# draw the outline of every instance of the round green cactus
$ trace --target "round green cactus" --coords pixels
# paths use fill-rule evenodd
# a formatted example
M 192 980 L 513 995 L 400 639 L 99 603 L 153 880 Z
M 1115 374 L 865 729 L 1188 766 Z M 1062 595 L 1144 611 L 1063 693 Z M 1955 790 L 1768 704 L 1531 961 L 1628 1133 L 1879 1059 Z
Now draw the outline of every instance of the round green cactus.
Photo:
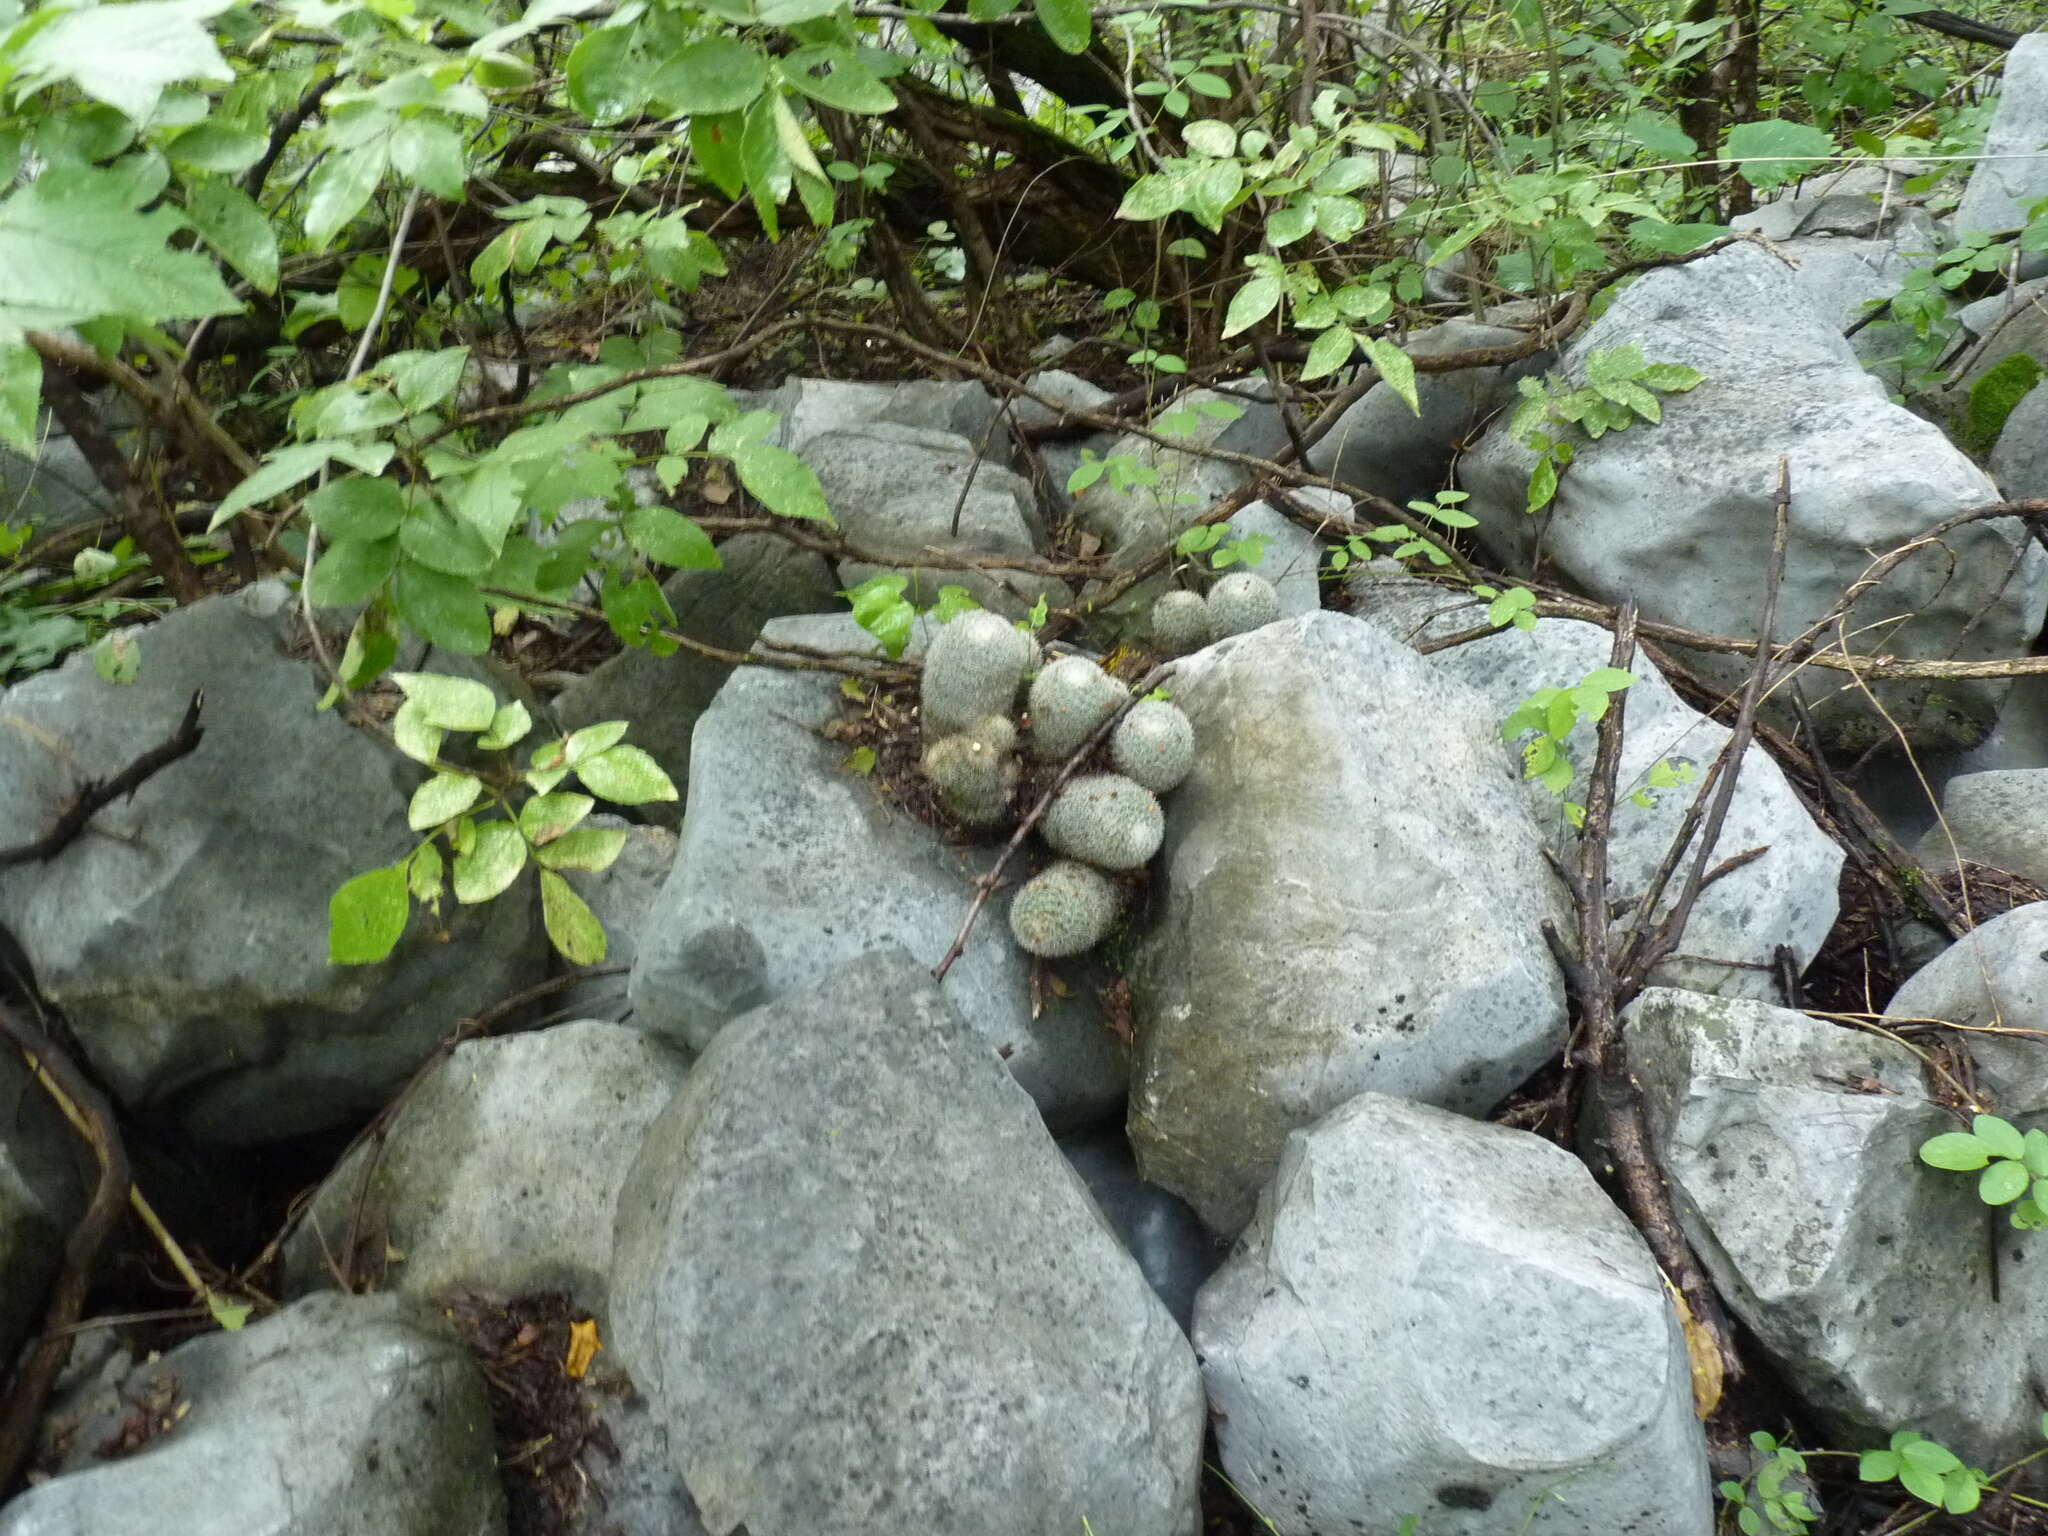
M 1153 793 L 1164 793 L 1178 786 L 1193 768 L 1195 747 L 1193 727 L 1183 711 L 1168 701 L 1147 698 L 1133 706 L 1110 735 L 1111 761 L 1119 771 Z
M 926 654 L 921 683 L 922 720 L 927 739 L 934 740 L 970 729 L 976 721 L 1009 712 L 1036 649 L 1031 638 L 1002 617 L 982 609 L 960 614 L 940 627 Z
M 1061 859 L 1026 883 L 1018 892 L 1010 908 L 1010 928 L 1020 947 L 1032 955 L 1058 959 L 1086 952 L 1106 936 L 1117 915 L 1118 897 L 1114 885 L 1096 870 L 1072 861 Z
M 1276 621 L 1281 614 L 1278 593 L 1269 581 L 1253 572 L 1241 571 L 1227 574 L 1210 589 L 1206 603 L 1211 636 L 1217 640 L 1254 630 Z
M 1057 761 L 1072 755 L 1129 697 L 1129 690 L 1085 657 L 1061 657 L 1043 668 L 1031 685 L 1028 698 L 1032 755 L 1042 761 Z
M 1152 792 L 1123 774 L 1096 774 L 1077 777 L 1055 798 L 1040 824 L 1041 837 L 1057 852 L 1106 870 L 1125 871 L 1139 869 L 1157 852 L 1163 839 L 1165 818 Z
M 1182 656 L 1203 648 L 1210 641 L 1210 622 L 1207 607 L 1199 594 L 1182 590 L 1163 593 L 1153 604 L 1150 618 L 1151 630 L 1160 651 L 1168 656 Z
M 1013 756 L 1017 733 L 1011 721 L 1002 715 L 989 715 L 973 723 L 969 730 L 941 738 L 928 746 L 920 763 L 945 812 L 966 825 L 981 826 L 998 821 L 1007 809 L 1020 772 Z

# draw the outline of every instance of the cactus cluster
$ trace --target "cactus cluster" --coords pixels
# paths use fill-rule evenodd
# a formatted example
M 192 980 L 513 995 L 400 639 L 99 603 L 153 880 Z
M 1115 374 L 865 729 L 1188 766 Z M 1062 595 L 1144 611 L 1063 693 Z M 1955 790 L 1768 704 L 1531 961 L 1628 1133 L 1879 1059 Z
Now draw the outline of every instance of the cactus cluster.
M 1115 886 L 1095 869 L 1069 859 L 1055 862 L 1024 885 L 1011 903 L 1010 920 L 1013 936 L 1026 952 L 1046 958 L 1062 958 L 1086 952 L 1107 935 L 1118 912 L 1118 896 Z
M 927 740 L 971 729 L 976 722 L 1010 713 L 1020 687 L 1038 652 L 1035 640 L 998 615 L 979 609 L 961 614 L 940 627 L 927 652 L 921 680 L 921 712 Z
M 1149 621 L 1158 650 L 1170 656 L 1185 655 L 1214 642 L 1263 627 L 1282 616 L 1277 590 L 1268 580 L 1250 571 L 1234 571 L 1217 580 L 1205 599 L 1191 592 L 1176 590 L 1161 595 L 1153 604 Z
M 946 812 L 965 825 L 982 826 L 998 821 L 1006 811 L 1020 773 L 1015 759 L 1016 727 L 1005 715 L 989 715 L 973 723 L 968 730 L 936 739 L 928 745 L 920 763 Z
M 1075 777 L 1052 802 L 1039 826 L 1042 837 L 1055 851 L 1104 869 L 1121 872 L 1139 869 L 1156 853 L 1164 837 L 1163 813 L 1153 792 L 1121 774 L 1092 774 Z
M 1070 756 L 1129 699 L 1129 689 L 1086 658 L 1067 655 L 1045 666 L 1033 681 L 1029 693 L 1032 756 L 1042 761 L 1061 761 Z

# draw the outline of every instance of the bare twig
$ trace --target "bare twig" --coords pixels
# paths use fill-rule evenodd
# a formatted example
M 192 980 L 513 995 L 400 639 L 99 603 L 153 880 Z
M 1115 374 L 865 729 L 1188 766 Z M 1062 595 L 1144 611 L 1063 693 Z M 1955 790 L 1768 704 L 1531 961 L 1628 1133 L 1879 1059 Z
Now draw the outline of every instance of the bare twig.
M 204 694 L 195 691 L 177 728 L 167 740 L 145 751 L 113 778 L 104 782 L 87 781 L 47 834 L 28 844 L 0 851 L 0 869 L 27 863 L 47 861 L 69 844 L 99 810 L 132 792 L 161 769 L 198 748 L 204 729 L 198 722 Z

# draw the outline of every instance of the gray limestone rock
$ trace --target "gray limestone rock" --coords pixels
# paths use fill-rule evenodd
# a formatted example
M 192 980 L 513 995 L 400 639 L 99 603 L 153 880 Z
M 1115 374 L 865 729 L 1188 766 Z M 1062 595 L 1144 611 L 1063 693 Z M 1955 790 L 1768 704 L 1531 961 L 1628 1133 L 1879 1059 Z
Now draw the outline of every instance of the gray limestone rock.
M 1232 516 L 1227 524 L 1232 540 L 1254 535 L 1266 541 L 1260 561 L 1249 568 L 1270 583 L 1278 594 L 1281 615 L 1289 618 L 1321 608 L 1319 576 L 1325 546 L 1286 515 L 1264 501 L 1254 501 Z M 1348 497 L 1322 487 L 1305 487 L 1294 492 L 1294 497 L 1312 509 L 1349 519 L 1353 507 Z
M 2030 499 L 2048 497 L 2048 390 L 2036 385 L 2013 408 L 1990 456 L 1988 471 L 2009 499 Z
M 1940 824 L 1927 831 L 1916 850 L 1921 863 L 1930 870 L 1954 868 L 1957 858 L 2024 876 L 2037 884 L 2048 885 L 2048 769 L 1975 772 L 1950 779 L 1941 796 L 1946 832 Z
M 1867 197 L 1835 194 L 1776 201 L 1731 221 L 1732 229 L 1755 229 L 1773 241 L 1777 250 L 1794 262 L 1794 278 L 1815 312 L 1841 335 L 1863 322 L 1848 342 L 1864 365 L 1877 369 L 1896 387 L 1901 381 L 1899 368 L 1884 369 L 1915 342 L 1911 327 L 1869 316 L 1868 304 L 1895 296 L 1909 272 L 1930 265 L 1943 242 L 1932 218 L 1914 206 L 1887 208 Z
M 54 1280 L 63 1257 L 65 1240 L 83 1214 L 92 1189 L 90 1155 L 12 1047 L 0 1044 L 0 1361 L 12 1361 L 21 1345 L 39 1325 L 48 1285 Z
M 735 1013 L 814 982 L 827 970 L 882 944 L 902 944 L 927 965 L 936 965 L 957 933 L 976 880 L 998 851 L 985 845 L 949 846 L 932 830 L 885 801 L 871 781 L 846 769 L 846 749 L 819 734 L 838 714 L 842 698 L 832 675 L 744 669 L 729 681 L 700 722 L 692 759 L 690 804 L 674 869 L 650 907 L 629 985 L 633 1023 L 701 1050 Z M 1065 1127 L 1113 1116 L 1124 1095 L 1127 1069 L 1083 972 L 1063 996 L 1050 989 L 1034 1019 L 1029 958 L 1016 947 L 1002 921 L 984 921 L 949 974 L 948 992 L 992 1051 L 1000 1050 L 1050 1120 Z M 764 635 L 854 654 L 875 654 L 874 641 L 846 615 L 776 621 Z
M 484 1380 L 462 1346 L 414 1304 L 397 1296 L 352 1297 L 327 1292 L 236 1332 L 209 1333 L 132 1369 L 116 1394 L 82 1404 L 74 1455 L 63 1475 L 29 1490 L 0 1510 L 0 1536 L 222 1536 L 272 1532 L 304 1536 L 503 1536 L 505 1519 Z M 173 1424 L 123 1460 L 89 1460 L 143 1403 L 160 1403 Z
M 565 877 L 590 908 L 606 932 L 607 948 L 603 960 L 583 970 L 596 973 L 618 970 L 621 974 L 594 974 L 559 995 L 553 1006 L 555 1017 L 620 1020 L 628 1012 L 627 977 L 638 948 L 639 932 L 655 896 L 672 870 L 678 844 L 677 833 L 663 826 L 633 826 L 614 816 L 593 814 L 581 825 L 627 831 L 627 841 L 613 865 L 601 872 L 563 871 Z
M 1131 1147 L 1121 1128 L 1112 1128 L 1061 1141 L 1060 1148 L 1156 1294 L 1184 1331 L 1191 1329 L 1196 1294 L 1225 1257 L 1225 1250 L 1182 1199 L 1140 1177 Z
M 1860 1449 L 1908 1427 L 1941 1441 L 1971 1464 L 1991 1467 L 2039 1445 L 2040 1394 L 2048 1387 L 2048 1268 L 2039 1264 L 2031 1234 L 1987 1225 L 1973 1177 L 1929 1168 L 1916 1159 L 1925 1139 L 1960 1127 L 1954 1116 L 1927 1099 L 1917 1057 L 1895 1041 L 1760 1004 L 1654 989 L 1638 998 L 1624 1019 L 1631 1071 L 1643 1094 L 1658 1165 L 1669 1179 L 1686 1234 L 1719 1291 L 1796 1391 L 1819 1413 L 1835 1443 Z M 2030 1125 L 2048 1111 L 2048 1093 L 2038 1089 L 2004 1111 Z M 1986 1246 L 1995 1246 L 2000 1272 L 1995 1300 Z
M 540 978 L 546 958 L 533 886 L 523 883 L 481 907 L 445 903 L 440 922 L 418 909 L 392 958 L 371 967 L 327 963 L 328 900 L 346 880 L 410 853 L 419 838 L 406 827 L 406 803 L 422 772 L 317 705 L 317 674 L 290 650 L 299 637 L 295 604 L 281 584 L 267 583 L 192 605 L 139 632 L 141 675 L 125 688 L 101 680 L 85 655 L 9 689 L 0 700 L 0 846 L 39 838 L 85 777 L 110 774 L 171 735 L 195 689 L 204 691 L 202 744 L 95 817 L 90 830 L 47 864 L 0 873 L 0 920 L 28 957 L 44 995 L 65 1012 L 92 1066 L 128 1109 L 176 1121 L 202 1140 L 245 1144 L 319 1129 L 381 1104 L 460 1019 Z
M 2025 221 L 2025 206 L 2048 195 L 2048 61 L 2048 33 L 2029 32 L 2006 54 L 1998 103 L 1984 142 L 1983 154 L 1950 221 L 1956 232 L 2017 230 Z M 2033 254 L 2023 261 L 2021 276 L 2039 276 L 2042 257 Z
M 728 651 L 748 651 L 767 622 L 786 615 L 829 611 L 840 605 L 838 580 L 825 557 L 762 532 L 731 537 L 718 547 L 723 566 L 716 571 L 682 571 L 672 574 L 662 586 L 683 634 Z M 632 722 L 631 742 L 650 753 L 680 788 L 687 782 L 691 738 L 699 717 L 734 668 L 729 664 L 683 651 L 660 657 L 646 649 L 628 647 L 570 685 L 553 701 L 556 717 L 567 731 L 614 718 Z M 648 815 L 671 824 L 682 816 L 681 801 L 644 806 Z
M 456 1289 L 511 1295 L 558 1289 L 602 1315 L 616 1195 L 648 1126 L 686 1081 L 686 1059 L 662 1040 L 620 1025 L 590 1019 L 514 1036 L 465 1041 L 422 1083 L 381 1138 L 360 1144 L 325 1180 L 284 1249 L 287 1292 L 296 1295 L 335 1283 L 328 1263 L 345 1258 L 352 1223 L 359 1239 L 352 1270 L 358 1280 L 426 1300 Z
M 894 383 L 794 378 L 749 401 L 749 407 L 776 411 L 781 419 L 769 440 L 810 460 L 813 441 L 828 432 L 861 432 L 878 425 L 900 425 L 943 432 L 962 438 L 995 464 L 1009 465 L 1012 444 L 997 403 L 979 382 L 918 380 Z
M 1565 1023 L 1561 983 L 1537 927 L 1545 915 L 1564 920 L 1562 893 L 1548 869 L 1513 766 L 1483 701 L 1370 624 L 1321 611 L 1215 645 L 1183 662 L 1169 687 L 1196 730 L 1195 771 L 1168 799 L 1166 842 L 1156 869 L 1153 911 L 1132 967 L 1140 1052 L 1128 1124 L 1146 1177 L 1183 1196 L 1221 1234 L 1241 1229 L 1290 1132 L 1365 1090 L 1407 1096 L 1477 1115 L 1489 1109 L 1561 1044 Z
M 2001 1027 L 2015 1031 L 2048 1033 L 2048 902 L 2018 906 L 1984 923 L 1940 953 L 1901 985 L 1884 1010 L 1889 1018 L 1936 1019 L 1989 1032 Z M 2013 1119 L 2048 1108 L 2048 1058 L 2033 1035 L 1974 1032 L 1966 1040 L 1975 1065 L 1977 1089 L 1999 1113 Z
M 1706 376 L 1693 391 L 1665 397 L 1661 425 L 1639 424 L 1580 445 L 1549 509 L 1533 518 L 1523 510 L 1533 456 L 1498 422 L 1463 466 L 1483 535 L 1507 560 L 1525 564 L 1538 538 L 1557 568 L 1603 600 L 1639 599 L 1644 617 L 1724 635 L 1754 635 L 1761 610 L 1779 463 L 1789 466 L 1792 536 L 1777 620 L 1780 635 L 1793 635 L 1831 610 L 1879 552 L 1909 543 L 1944 516 L 1997 499 L 1990 481 L 1932 426 L 1889 403 L 1834 328 L 1811 311 L 1788 268 L 1760 247 L 1742 244 L 1703 260 L 1651 273 L 1629 288 L 1568 350 L 1561 373 L 1581 384 L 1592 352 L 1635 343 L 1649 362 L 1690 364 Z M 2009 521 L 1969 525 L 1904 563 L 1884 585 L 1864 592 L 1848 616 L 1851 629 L 1879 626 L 1885 653 L 1975 659 L 2024 651 L 2048 610 L 2048 564 Z M 1850 751 L 1890 737 L 1894 720 L 1918 747 L 1968 747 L 1988 732 L 2006 683 L 1878 683 L 1889 720 L 1849 689 L 1825 696 L 1813 711 L 1824 739 Z M 1748 670 L 1741 656 L 1696 653 L 1691 662 L 1710 680 L 1733 688 Z
M 1715 1528 L 1704 1439 L 1694 1413 L 1686 1347 L 1658 1269 L 1642 1240 L 1575 1158 L 1544 1139 L 1396 1099 L 1366 1093 L 1292 1136 L 1252 1226 L 1197 1300 L 1195 1333 L 1226 1472 L 1283 1536 L 1339 1531 L 1395 1532 L 1409 1515 L 1431 1536 L 1518 1536 L 1533 1531 L 1569 1536 L 1706 1536 Z
M 690 1083 L 652 1127 L 620 1198 L 612 1286 L 616 1330 L 710 1531 L 758 1536 L 866 1536 L 885 1528 L 969 1536 L 1071 1536 L 1083 1523 L 1116 1536 L 1193 1536 L 1204 1411 L 1192 1352 L 1001 1065 L 909 955 L 890 947 L 850 961 L 724 1030 L 692 1069 Z
M 1779 1003 L 1773 955 L 1781 944 L 1792 948 L 1802 968 L 1812 960 L 1835 922 L 1844 852 L 1812 820 L 1777 764 L 1760 745 L 1746 753 L 1716 849 L 1717 860 L 1759 847 L 1763 855 L 1701 890 L 1677 956 L 1657 970 L 1658 984 Z M 1609 853 L 1610 899 L 1633 906 L 1647 888 L 1730 731 L 1685 704 L 1652 663 L 1638 655 L 1623 702 L 1625 727 Z M 1612 637 L 1598 625 L 1545 617 L 1531 631 L 1509 630 L 1425 656 L 1432 672 L 1459 680 L 1484 699 L 1494 721 L 1503 721 L 1539 688 L 1570 686 L 1610 661 Z M 1411 577 L 1388 561 L 1361 568 L 1350 584 L 1362 617 L 1408 643 L 1467 629 L 1482 621 L 1479 601 Z M 1576 778 L 1563 797 L 1525 780 L 1531 812 L 1558 858 L 1571 858 L 1578 840 L 1563 812 L 1564 799 L 1582 800 L 1597 750 L 1597 724 L 1583 721 L 1566 739 Z M 1650 788 L 1651 773 L 1660 763 L 1693 776 L 1691 782 L 1672 788 Z M 1676 883 L 1658 912 L 1668 911 Z

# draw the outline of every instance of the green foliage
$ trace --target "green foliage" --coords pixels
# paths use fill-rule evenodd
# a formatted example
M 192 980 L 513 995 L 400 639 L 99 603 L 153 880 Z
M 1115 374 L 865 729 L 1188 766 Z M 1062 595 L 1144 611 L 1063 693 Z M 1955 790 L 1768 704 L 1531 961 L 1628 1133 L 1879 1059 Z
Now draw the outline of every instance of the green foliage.
M 1768 1458 L 1746 1482 L 1724 1481 L 1716 1486 L 1726 1504 L 1736 1511 L 1738 1529 L 1746 1536 L 1763 1536 L 1767 1532 L 1791 1533 L 1795 1536 L 1808 1530 L 1819 1517 L 1801 1490 L 1786 1487 L 1789 1480 L 1807 1475 L 1806 1457 L 1767 1432 L 1757 1431 L 1750 1435 L 1751 1444 Z
M 499 704 L 487 685 L 440 674 L 400 673 L 391 678 L 405 696 L 390 724 L 399 750 L 433 771 L 411 796 L 407 824 L 427 837 L 396 863 L 351 878 L 329 901 L 329 961 L 337 965 L 373 964 L 388 957 L 403 935 L 415 902 L 437 913 L 446 890 L 462 905 L 486 902 L 504 893 L 531 862 L 538 870 L 544 926 L 556 950 L 574 964 L 593 964 L 606 953 L 603 929 L 561 872 L 605 870 L 625 847 L 625 831 L 580 826 L 600 798 L 625 806 L 679 798 L 673 783 L 645 751 L 622 742 L 628 726 L 621 720 L 590 725 L 533 749 L 526 769 L 512 768 L 502 756 L 531 732 L 531 719 L 521 703 Z M 488 769 L 450 763 L 440 753 L 450 732 L 476 736 L 474 748 L 500 758 Z M 573 775 L 590 794 L 563 792 L 559 787 Z
M 2044 371 L 2038 360 L 2026 353 L 2014 353 L 1986 371 L 1972 386 L 1958 435 L 1960 447 L 1977 456 L 1988 454 L 1997 442 L 2010 415 L 2024 397 L 2040 382 Z
M 1266 535 L 1237 533 L 1224 522 L 1191 526 L 1178 537 L 1175 548 L 1177 554 L 1190 557 L 1207 556 L 1212 569 L 1223 570 L 1235 564 L 1253 568 L 1260 563 L 1270 540 Z
M 1982 1470 L 1966 1466 L 1954 1453 L 1913 1431 L 1900 1431 L 1891 1435 L 1887 1449 L 1863 1451 L 1858 1463 L 1858 1479 L 1869 1484 L 1897 1481 L 1904 1490 L 1920 1501 L 1952 1514 L 1966 1514 L 1976 1509 L 1991 1481 Z
M 1565 748 L 1565 740 L 1580 723 L 1596 723 L 1607 713 L 1612 695 L 1632 685 L 1633 675 L 1616 667 L 1601 667 L 1587 674 L 1578 684 L 1564 688 L 1544 688 L 1532 694 L 1501 724 L 1502 738 L 1512 745 L 1519 743 L 1526 778 L 1535 780 L 1562 798 L 1572 781 L 1575 771 Z M 1567 801 L 1565 811 L 1574 827 L 1583 824 L 1584 807 Z
M 1555 498 L 1560 476 L 1574 457 L 1576 437 L 1598 440 L 1609 432 L 1624 430 L 1639 419 L 1654 425 L 1662 420 L 1659 395 L 1689 391 L 1703 381 L 1705 375 L 1684 364 L 1647 362 L 1638 344 L 1628 343 L 1590 353 L 1586 363 L 1587 384 L 1573 389 L 1553 374 L 1542 381 L 1524 377 L 1516 386 L 1523 399 L 1511 418 L 1509 429 L 1514 438 L 1540 455 L 1527 485 L 1526 510 L 1533 514 Z
M 2048 1133 L 2036 1128 L 2022 1133 L 2005 1120 L 1985 1113 L 1973 1117 L 1971 1132 L 1950 1132 L 1930 1138 L 1919 1149 L 1919 1158 L 1929 1166 L 1950 1171 L 1981 1171 L 1976 1190 L 1984 1205 L 1994 1207 L 2011 1205 L 2010 1222 L 2015 1228 L 2032 1229 L 2048 1226 Z
M 1449 566 L 1452 557 L 1437 540 L 1418 534 L 1410 524 L 1394 523 L 1375 527 L 1347 537 L 1330 551 L 1329 566 L 1332 572 L 1343 573 L 1353 561 L 1368 561 L 1383 553 L 1397 559 L 1424 558 L 1434 566 Z M 1447 490 L 1437 492 L 1433 501 L 1411 500 L 1407 508 L 1423 520 L 1453 531 L 1477 526 L 1477 519 L 1462 509 L 1460 504 L 1470 498 L 1467 492 Z M 1374 544 L 1391 547 L 1376 550 Z

